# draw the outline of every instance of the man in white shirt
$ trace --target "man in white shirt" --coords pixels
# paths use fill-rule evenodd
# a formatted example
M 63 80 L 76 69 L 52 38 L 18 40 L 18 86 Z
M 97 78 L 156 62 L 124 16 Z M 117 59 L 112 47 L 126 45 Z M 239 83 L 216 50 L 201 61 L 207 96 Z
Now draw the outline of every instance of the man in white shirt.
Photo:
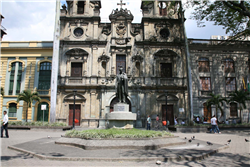
M 3 125 L 1 127 L 1 138 L 3 138 L 3 129 L 5 129 L 5 132 L 6 138 L 9 138 L 8 131 L 8 118 L 7 111 L 4 111 Z
M 211 124 L 212 128 L 210 130 L 210 134 L 213 130 L 214 132 L 215 134 L 216 132 L 217 131 L 220 135 L 221 132 L 219 130 L 216 117 L 215 116 L 214 114 L 213 117 L 211 119 Z

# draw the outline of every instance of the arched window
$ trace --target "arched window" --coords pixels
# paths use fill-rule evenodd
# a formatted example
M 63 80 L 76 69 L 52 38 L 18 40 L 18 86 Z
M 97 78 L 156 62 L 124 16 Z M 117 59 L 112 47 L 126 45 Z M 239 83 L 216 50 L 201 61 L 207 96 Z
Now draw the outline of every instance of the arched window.
M 19 94 L 21 89 L 22 75 L 22 62 L 13 62 L 11 65 L 10 77 L 9 88 L 9 95 L 12 95 L 14 91 L 15 92 L 17 93 L 15 94 Z M 16 82 L 16 87 L 14 87 L 15 84 L 14 83 Z M 17 74 L 16 76 L 15 78 L 15 74 Z M 16 71 L 17 69 L 17 73 Z
M 9 87 L 9 95 L 12 95 L 14 86 L 15 71 L 16 66 L 16 62 L 12 63 L 11 66 L 10 78 Z
M 138 62 L 136 62 L 135 69 L 135 77 L 140 77 L 140 63 Z
M 102 67 L 101 71 L 101 75 L 102 77 L 106 77 L 106 62 L 103 61 L 101 65 Z
M 10 103 L 9 106 L 9 112 L 8 116 L 11 117 L 16 117 L 17 109 L 17 104 L 15 103 Z
M 198 62 L 199 68 L 199 72 L 210 72 L 209 63 L 209 59 L 207 58 L 199 58 Z
M 16 94 L 19 94 L 21 89 L 22 74 L 22 63 L 20 62 L 19 61 L 18 66 L 17 81 Z
M 236 89 L 236 78 L 234 77 L 227 77 L 225 78 L 226 84 L 226 91 L 235 91 Z
M 45 63 L 41 63 L 40 66 L 39 77 L 38 90 L 48 90 L 50 89 L 51 73 L 51 63 L 49 62 L 43 62 Z
M 235 72 L 234 61 L 232 59 L 228 58 L 223 60 L 224 68 L 224 72 L 227 73 L 234 73 Z
M 83 1 L 78 1 L 77 4 L 77 14 L 84 14 L 84 8 L 85 2 Z

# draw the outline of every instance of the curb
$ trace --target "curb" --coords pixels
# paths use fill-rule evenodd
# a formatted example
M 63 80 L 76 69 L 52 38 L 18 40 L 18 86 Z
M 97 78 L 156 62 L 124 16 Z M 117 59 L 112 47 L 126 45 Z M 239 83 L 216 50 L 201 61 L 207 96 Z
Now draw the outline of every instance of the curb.
M 43 160 L 49 160 L 68 161 L 97 161 L 95 160 L 102 161 L 144 161 L 159 160 L 164 162 L 179 161 L 185 160 L 192 161 L 201 160 L 206 158 L 222 150 L 229 148 L 229 146 L 227 145 L 225 146 L 219 147 L 219 148 L 215 150 L 211 150 L 210 152 L 195 156 L 188 156 L 170 157 L 143 157 L 119 158 L 111 158 L 93 157 L 56 157 L 46 156 L 34 153 L 34 152 L 29 151 L 12 146 L 8 146 L 9 150 L 10 149 L 24 153 L 27 153 L 36 157 Z

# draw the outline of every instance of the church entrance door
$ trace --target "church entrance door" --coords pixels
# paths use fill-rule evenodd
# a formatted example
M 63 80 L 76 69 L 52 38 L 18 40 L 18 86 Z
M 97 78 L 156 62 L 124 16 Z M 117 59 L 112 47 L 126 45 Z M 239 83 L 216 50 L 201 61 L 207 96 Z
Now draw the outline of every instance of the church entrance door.
M 75 121 L 75 126 L 80 126 L 81 111 L 80 105 L 75 105 L 75 119 L 76 119 L 78 120 L 77 124 Z M 72 126 L 73 124 L 73 111 L 74 105 L 72 104 L 70 104 L 69 107 L 69 126 Z
M 170 124 L 170 125 L 174 125 L 174 116 L 173 109 L 173 105 L 167 105 L 167 118 Z M 166 105 L 162 105 L 162 121 L 166 121 Z
M 207 121 L 209 124 L 211 122 L 211 118 L 212 114 L 211 111 L 211 107 L 207 108 L 206 103 L 204 103 L 203 106 L 204 113 L 204 117 Z

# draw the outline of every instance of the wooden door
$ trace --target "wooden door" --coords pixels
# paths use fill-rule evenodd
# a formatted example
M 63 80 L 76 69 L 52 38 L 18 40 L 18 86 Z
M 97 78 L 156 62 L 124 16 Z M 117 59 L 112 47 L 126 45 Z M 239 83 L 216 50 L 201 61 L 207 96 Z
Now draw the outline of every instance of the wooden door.
M 82 75 L 82 63 L 71 63 L 71 76 L 74 77 L 81 77 Z
M 170 125 L 174 125 L 174 116 L 173 109 L 173 105 L 167 105 L 167 118 L 170 124 Z M 162 105 L 162 121 L 166 121 L 166 105 Z
M 78 121 L 78 123 L 75 123 L 75 126 L 80 126 L 80 122 L 81 118 L 80 120 L 81 116 L 81 109 L 79 104 L 78 104 L 76 105 L 75 106 L 75 119 L 79 120 Z M 69 126 L 72 126 L 73 124 L 73 110 L 74 106 L 75 105 L 71 104 L 69 106 Z
M 207 108 L 206 103 L 203 104 L 204 108 L 203 106 L 204 114 L 204 118 L 206 121 L 206 122 L 210 123 L 211 122 L 211 118 L 212 114 L 211 111 L 211 107 Z

